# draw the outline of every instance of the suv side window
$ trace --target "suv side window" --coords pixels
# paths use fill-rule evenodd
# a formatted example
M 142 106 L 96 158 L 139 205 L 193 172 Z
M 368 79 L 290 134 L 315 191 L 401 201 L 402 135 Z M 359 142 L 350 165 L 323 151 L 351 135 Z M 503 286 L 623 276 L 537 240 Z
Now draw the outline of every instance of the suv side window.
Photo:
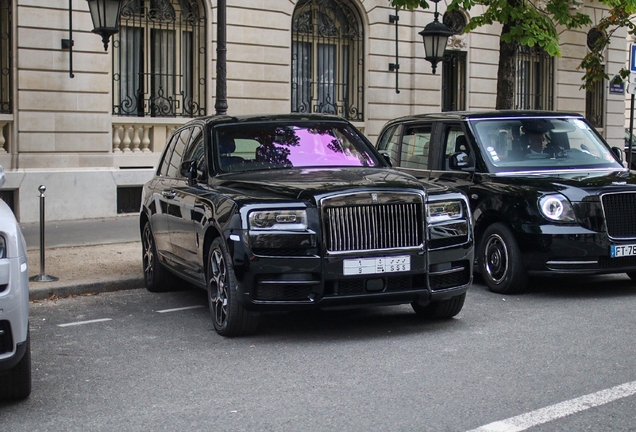
M 191 140 L 183 155 L 183 161 L 195 161 L 197 172 L 197 181 L 205 181 L 207 177 L 207 171 L 205 161 L 204 142 L 202 130 L 201 126 L 196 126 L 193 131 Z
M 404 134 L 401 149 L 401 161 L 400 166 L 405 168 L 424 169 L 429 169 L 429 153 L 432 127 L 429 125 L 423 126 L 409 127 Z
M 167 176 L 168 168 L 170 165 L 170 160 L 172 156 L 176 142 L 178 141 L 178 134 L 173 134 L 170 140 L 166 146 L 166 150 L 164 152 L 163 157 L 159 166 L 161 167 L 158 170 L 158 175 L 163 176 L 163 177 Z
M 192 132 L 192 128 L 186 128 L 179 133 L 175 143 L 173 152 L 171 157 L 169 163 L 167 171 L 167 177 L 176 177 L 180 176 L 180 166 L 186 146 L 188 142 Z
M 401 133 L 402 125 L 398 125 L 386 130 L 379 140 L 378 149 L 381 153 L 388 153 L 393 166 L 398 166 L 399 146 L 399 141 Z

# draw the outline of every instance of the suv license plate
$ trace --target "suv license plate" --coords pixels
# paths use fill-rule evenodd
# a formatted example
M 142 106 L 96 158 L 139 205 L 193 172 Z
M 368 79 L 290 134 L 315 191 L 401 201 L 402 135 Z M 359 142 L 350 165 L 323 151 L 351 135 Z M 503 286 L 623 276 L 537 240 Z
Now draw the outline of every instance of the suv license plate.
M 611 258 L 614 258 L 626 256 L 636 256 L 636 244 L 631 244 L 629 245 L 611 245 L 610 250 L 610 254 Z
M 360 275 L 410 271 L 410 256 L 406 255 L 404 256 L 383 257 L 371 258 L 349 259 L 343 260 L 343 275 Z

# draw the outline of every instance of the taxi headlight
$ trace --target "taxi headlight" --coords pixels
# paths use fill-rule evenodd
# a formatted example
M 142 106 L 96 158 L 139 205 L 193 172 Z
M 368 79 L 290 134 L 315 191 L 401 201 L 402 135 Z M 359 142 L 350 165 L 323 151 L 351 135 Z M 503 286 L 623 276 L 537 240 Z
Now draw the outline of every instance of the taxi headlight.
M 303 230 L 307 229 L 307 215 L 305 210 L 261 210 L 257 211 L 253 211 L 248 215 L 249 229 L 254 230 Z
M 461 219 L 463 216 L 463 209 L 461 201 L 443 201 L 441 202 L 432 202 L 427 204 L 427 219 L 428 223 L 434 223 L 457 219 Z
M 575 220 L 574 212 L 571 204 L 565 196 L 558 194 L 556 195 L 549 195 L 541 197 L 539 201 L 539 208 L 544 217 L 552 221 L 567 222 L 574 222 Z

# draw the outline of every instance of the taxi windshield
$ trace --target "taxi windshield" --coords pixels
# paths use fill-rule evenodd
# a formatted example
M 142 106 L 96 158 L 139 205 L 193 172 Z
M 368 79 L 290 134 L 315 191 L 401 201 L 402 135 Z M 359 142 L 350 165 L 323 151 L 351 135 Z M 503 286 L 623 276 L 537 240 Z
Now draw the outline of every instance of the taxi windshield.
M 623 169 L 622 165 L 617 161 L 614 155 L 589 124 L 580 118 L 570 117 L 524 117 L 516 118 L 470 119 L 470 123 L 482 156 L 493 172 L 586 169 Z

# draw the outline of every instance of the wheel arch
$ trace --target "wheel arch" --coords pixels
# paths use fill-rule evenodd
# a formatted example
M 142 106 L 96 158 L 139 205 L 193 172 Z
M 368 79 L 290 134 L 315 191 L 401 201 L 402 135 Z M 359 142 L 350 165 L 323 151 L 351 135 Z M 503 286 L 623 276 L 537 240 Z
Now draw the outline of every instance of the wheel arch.
M 482 215 L 477 219 L 475 219 L 474 235 L 475 237 L 475 250 L 478 251 L 481 243 L 482 237 L 487 228 L 493 224 L 498 222 L 503 223 L 511 228 L 508 222 L 501 214 L 493 212 L 489 212 Z
M 148 224 L 149 220 L 149 219 L 147 215 L 143 210 L 141 213 L 140 211 L 139 224 L 140 234 L 143 234 L 143 230 L 147 222 Z
M 217 238 L 221 237 L 220 231 L 214 226 L 209 226 L 205 232 L 203 244 L 203 262 L 204 266 L 203 270 L 207 276 L 208 265 L 209 261 L 209 249 L 213 241 Z

